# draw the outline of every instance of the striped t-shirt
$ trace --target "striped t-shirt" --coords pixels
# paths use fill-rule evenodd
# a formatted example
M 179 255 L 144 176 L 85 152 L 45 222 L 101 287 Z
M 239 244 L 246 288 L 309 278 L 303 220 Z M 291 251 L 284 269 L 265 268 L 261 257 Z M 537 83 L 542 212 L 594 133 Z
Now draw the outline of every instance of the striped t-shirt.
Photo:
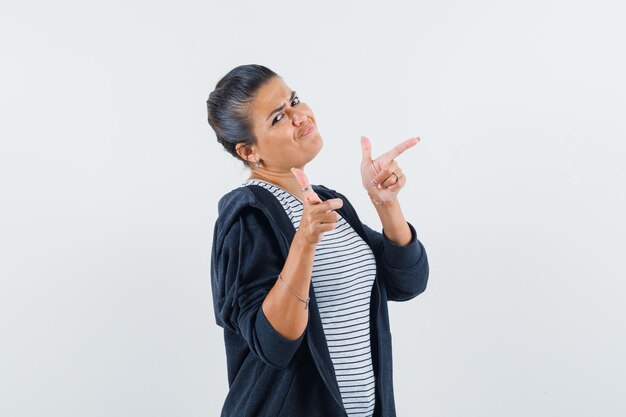
M 324 233 L 321 241 L 317 244 L 311 278 L 330 355 L 334 368 L 344 407 L 349 417 L 369 417 L 373 414 L 375 402 L 375 383 L 371 355 L 369 317 L 370 319 L 370 296 L 376 272 L 375 258 L 372 250 L 344 219 L 340 217 L 334 230 Z M 303 203 L 289 192 L 263 180 L 249 179 L 243 182 L 243 186 L 258 185 L 272 192 L 281 204 L 297 230 L 299 226 L 303 209 Z

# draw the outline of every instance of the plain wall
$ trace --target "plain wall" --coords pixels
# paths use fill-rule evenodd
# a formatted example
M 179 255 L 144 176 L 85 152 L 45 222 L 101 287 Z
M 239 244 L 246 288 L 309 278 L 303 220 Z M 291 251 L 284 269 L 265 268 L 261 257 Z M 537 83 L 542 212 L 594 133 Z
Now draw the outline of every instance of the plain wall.
M 625 416 L 623 396 L 626 379 L 625 235 L 626 189 L 626 69 L 624 7 L 619 1 L 457 1 L 355 2 L 127 1 L 38 1 L 4 2 L 0 18 L 0 416 L 124 417 L 218 416 L 228 384 L 222 335 L 214 320 L 210 286 L 210 249 L 218 198 L 248 177 L 241 164 L 221 149 L 207 123 L 205 101 L 218 80 L 235 65 L 260 62 L 276 71 L 314 110 L 326 146 L 306 170 L 311 182 L 339 190 L 350 198 L 364 222 L 380 231 L 380 221 L 359 180 L 360 135 L 370 137 L 375 157 L 410 136 L 421 135 L 422 141 L 397 159 L 409 180 L 398 199 L 428 252 L 431 270 L 427 291 L 410 302 L 391 304 L 396 404 L 399 416 Z

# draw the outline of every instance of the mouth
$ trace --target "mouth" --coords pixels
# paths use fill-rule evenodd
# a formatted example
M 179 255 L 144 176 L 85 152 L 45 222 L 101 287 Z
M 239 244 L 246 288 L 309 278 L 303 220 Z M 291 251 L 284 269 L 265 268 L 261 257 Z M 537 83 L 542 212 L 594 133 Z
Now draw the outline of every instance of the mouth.
M 299 133 L 298 138 L 301 138 L 307 135 L 312 132 L 315 128 L 316 127 L 312 124 L 311 124 L 306 127 L 302 129 Z

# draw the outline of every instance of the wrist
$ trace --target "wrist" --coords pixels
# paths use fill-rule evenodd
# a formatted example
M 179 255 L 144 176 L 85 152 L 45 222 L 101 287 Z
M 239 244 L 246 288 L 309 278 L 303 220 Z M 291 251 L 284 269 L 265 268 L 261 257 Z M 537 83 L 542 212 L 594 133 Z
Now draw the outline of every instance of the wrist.
M 313 242 L 308 240 L 303 236 L 299 228 L 295 234 L 291 246 L 298 250 L 301 254 L 310 253 L 315 253 L 317 245 L 317 242 Z
M 373 197 L 372 196 L 368 194 L 369 197 L 371 201 L 375 206 L 377 208 L 389 208 L 394 206 L 397 205 L 397 196 L 392 200 L 388 202 L 383 202 L 383 201 Z

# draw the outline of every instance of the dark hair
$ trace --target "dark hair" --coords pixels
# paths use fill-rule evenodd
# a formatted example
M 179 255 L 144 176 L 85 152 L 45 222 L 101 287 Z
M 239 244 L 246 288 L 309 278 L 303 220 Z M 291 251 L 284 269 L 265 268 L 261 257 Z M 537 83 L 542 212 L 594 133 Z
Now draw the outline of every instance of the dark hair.
M 248 116 L 248 106 L 257 93 L 258 89 L 272 78 L 278 76 L 275 72 L 264 66 L 255 64 L 239 65 L 229 71 L 216 85 L 214 90 L 210 93 L 207 101 L 208 121 L 216 134 L 218 142 L 222 144 L 227 152 L 243 161 L 244 166 L 248 167 L 248 162 L 240 157 L 235 150 L 236 144 L 242 142 L 251 145 L 256 143 L 256 139 L 253 133 L 251 121 Z

